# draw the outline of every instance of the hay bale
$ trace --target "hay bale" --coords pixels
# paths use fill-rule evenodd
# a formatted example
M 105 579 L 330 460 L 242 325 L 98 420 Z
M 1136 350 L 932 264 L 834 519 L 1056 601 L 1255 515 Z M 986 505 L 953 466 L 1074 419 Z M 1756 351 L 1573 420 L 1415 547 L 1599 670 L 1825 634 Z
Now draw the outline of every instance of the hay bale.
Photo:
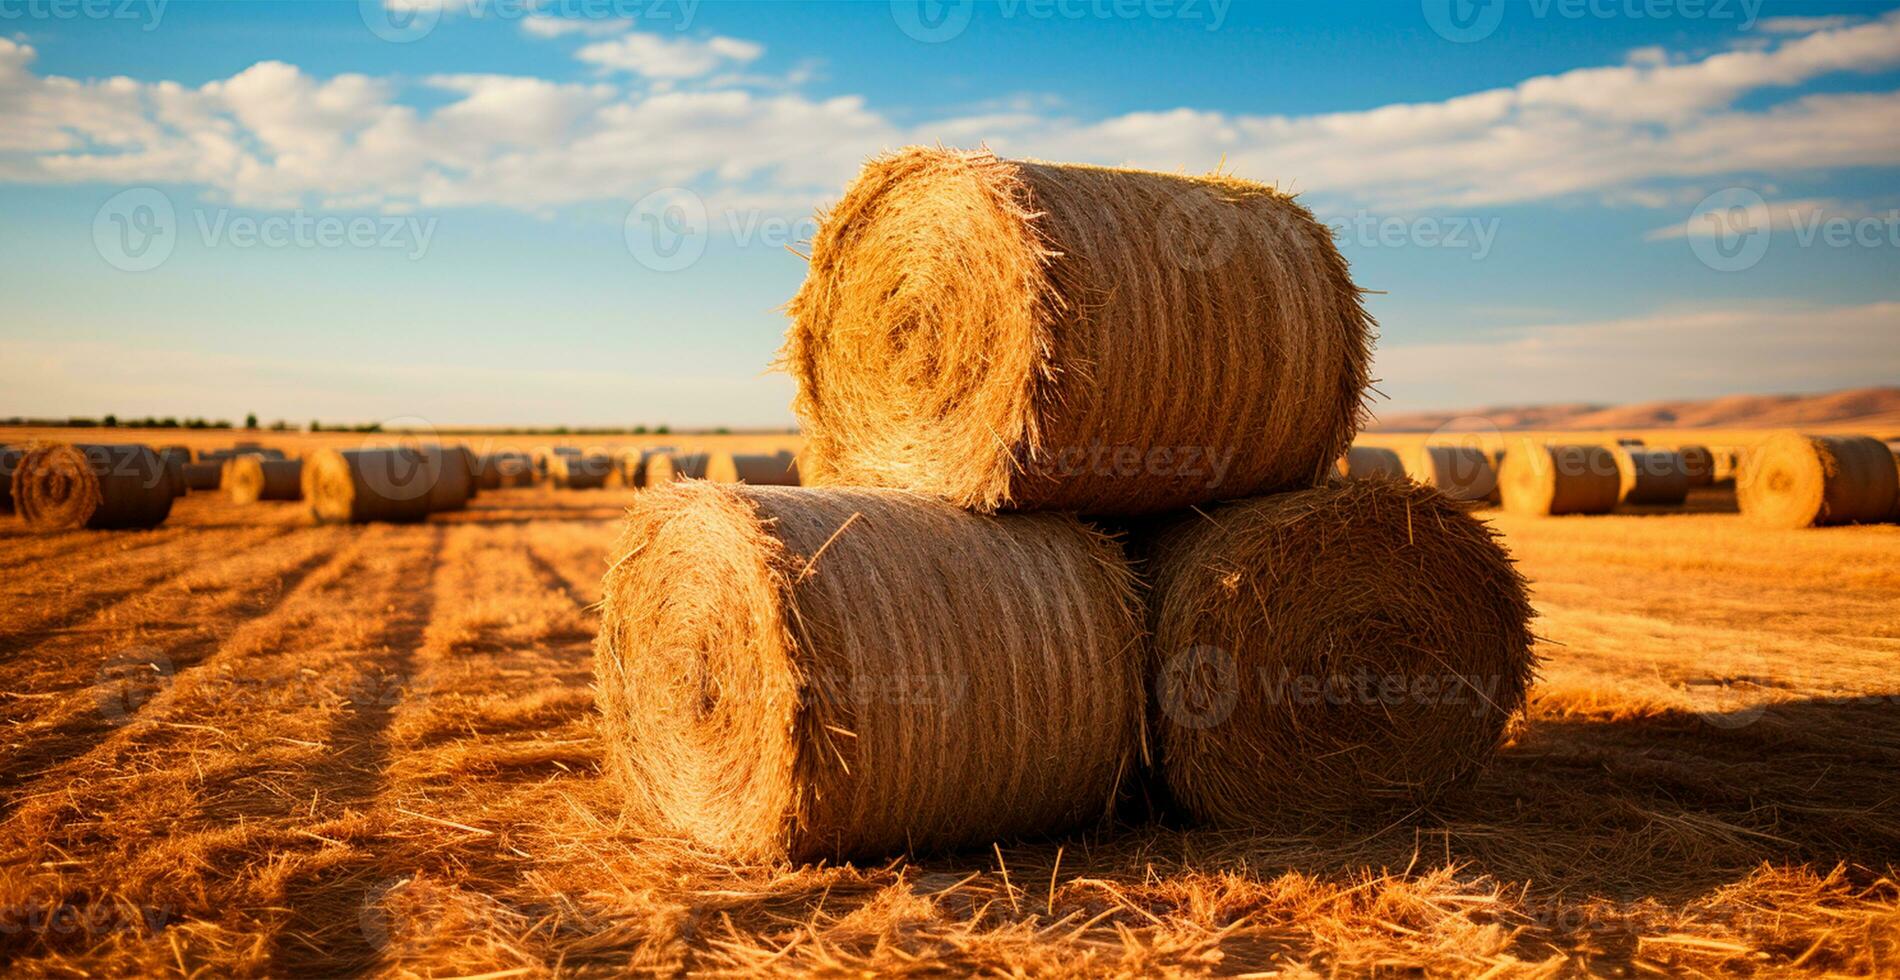
M 595 674 L 608 771 L 623 788 L 634 826 L 745 860 L 872 856 L 1052 832 L 1106 815 L 1137 758 L 1141 695 L 1140 631 L 1127 565 L 1114 542 L 1065 515 L 979 516 L 922 496 L 887 490 L 757 487 L 697 481 L 653 488 L 636 496 L 604 580 Z
M 1619 503 L 1635 505 L 1681 505 L 1687 497 L 1690 483 L 1682 456 L 1672 451 L 1639 447 L 1618 446 L 1613 451 L 1619 478 Z
M 1173 797 L 1199 819 L 1232 826 L 1260 825 L 1304 831 L 1364 816 L 1411 812 L 1464 785 L 1488 762 L 1524 701 L 1535 663 L 1526 584 L 1488 526 L 1442 492 L 1408 481 L 1352 481 L 1230 504 L 1176 521 L 1140 543 L 1149 556 L 1152 693 L 1160 773 Z
M 646 485 L 648 464 L 657 454 L 674 452 L 674 447 L 647 447 L 625 450 L 618 454 L 614 460 L 614 470 L 609 481 L 610 485 L 626 488 L 637 488 Z
M 1397 452 L 1389 448 L 1354 445 L 1338 461 L 1339 476 L 1348 479 L 1405 479 L 1406 475 L 1403 461 Z
M 365 450 L 323 450 L 312 453 L 304 460 L 302 492 L 313 517 L 320 523 L 413 522 L 426 519 L 432 509 L 431 494 L 441 467 L 431 465 L 427 456 L 415 449 L 397 447 Z
M 160 448 L 156 452 L 166 472 L 174 497 L 185 496 L 190 488 L 184 469 L 191 461 L 191 452 L 188 447 L 174 445 Z
M 430 513 L 465 510 L 474 494 L 474 479 L 468 465 L 468 456 L 458 447 L 445 447 L 437 445 L 424 445 L 418 451 L 424 463 L 423 479 L 427 483 Z
M 1713 481 L 1714 485 L 1733 484 L 1742 469 L 1745 450 L 1739 447 L 1716 447 L 1712 449 L 1713 455 Z
M 1884 443 L 1867 436 L 1813 436 L 1782 430 L 1751 449 L 1737 481 L 1737 501 L 1743 515 L 1758 524 L 1786 528 L 1886 521 L 1893 512 L 1900 487 L 1892 454 Z
M 551 482 L 556 488 L 573 489 L 600 489 L 605 487 L 615 467 L 614 460 L 605 454 L 560 453 L 551 455 L 548 461 L 548 475 Z
M 302 499 L 302 462 L 298 460 L 284 460 L 270 459 L 246 453 L 234 457 L 226 463 L 221 481 L 233 503 L 246 504 L 262 501 L 293 501 Z
M 709 454 L 701 452 L 668 452 L 656 454 L 648 458 L 644 486 L 657 486 L 688 479 L 705 479 L 710 461 Z
M 989 153 L 912 148 L 871 160 L 817 229 L 806 281 L 789 305 L 793 321 L 781 360 L 799 384 L 794 406 L 807 439 L 805 453 L 829 483 L 892 486 L 923 491 L 975 509 L 1068 509 L 1099 513 L 1141 514 L 1314 482 L 1326 476 L 1351 441 L 1362 417 L 1373 325 L 1329 230 L 1287 194 L 1245 180 L 999 159 Z
M 1498 479 L 1502 506 L 1509 512 L 1538 515 L 1605 514 L 1614 510 L 1621 494 L 1621 479 L 1613 451 L 1600 446 L 1578 445 L 1545 445 L 1527 441 L 1510 449 L 1499 471 Z
M 222 481 L 223 465 L 218 462 L 195 462 L 183 466 L 183 474 L 186 485 L 191 491 L 215 491 L 220 488 Z
M 1714 485 L 1716 481 L 1716 453 L 1708 446 L 1691 444 L 1677 447 L 1677 451 L 1690 488 L 1706 488 Z
M 12 475 L 19 461 L 23 457 L 25 449 L 15 446 L 0 446 L 0 513 L 11 513 L 15 510 L 12 495 Z
M 475 466 L 476 483 L 484 490 L 533 486 L 536 470 L 533 458 L 524 452 L 502 451 L 483 455 L 477 458 Z
M 460 455 L 462 471 L 467 475 L 467 500 L 471 501 L 477 497 L 481 489 L 481 482 L 477 474 L 479 466 L 479 461 L 477 455 L 465 445 L 457 445 L 450 450 Z
M 28 448 L 15 464 L 11 487 L 15 508 L 28 525 L 38 530 L 154 528 L 169 516 L 174 498 L 172 483 L 156 453 L 142 445 L 74 445 L 41 442 Z
M 741 454 L 718 452 L 709 454 L 705 470 L 705 478 L 714 482 L 786 486 L 800 486 L 799 474 L 794 454 L 787 450 L 774 453 Z
M 1488 501 L 1497 499 L 1498 485 L 1497 473 L 1489 455 L 1480 447 L 1455 445 L 1420 445 L 1409 454 L 1407 472 L 1415 482 L 1439 489 L 1455 500 L 1468 501 Z

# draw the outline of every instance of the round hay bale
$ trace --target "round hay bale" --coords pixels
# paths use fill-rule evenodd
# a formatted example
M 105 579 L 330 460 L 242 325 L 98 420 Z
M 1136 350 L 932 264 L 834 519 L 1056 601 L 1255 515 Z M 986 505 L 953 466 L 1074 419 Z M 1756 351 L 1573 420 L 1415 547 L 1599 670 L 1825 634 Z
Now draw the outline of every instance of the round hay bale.
M 155 450 L 166 472 L 174 497 L 185 496 L 190 488 L 184 469 L 191 461 L 191 452 L 188 447 L 174 445 Z
M 795 403 L 809 456 L 828 483 L 893 486 L 922 491 L 974 509 L 1059 509 L 1135 515 L 1316 482 L 1328 475 L 1362 420 L 1373 324 L 1328 229 L 1288 195 L 1249 180 L 998 159 L 989 153 L 913 147 L 871 160 L 817 229 L 806 280 L 788 307 L 793 320 L 781 360 L 799 384 Z
M 424 479 L 429 486 L 428 497 L 430 513 L 465 510 L 474 493 L 474 478 L 467 464 L 467 456 L 457 447 L 445 447 L 437 445 L 424 445 L 418 450 L 424 462 Z
M 1618 446 L 1613 450 L 1619 477 L 1619 503 L 1635 505 L 1681 505 L 1687 497 L 1690 481 L 1682 457 L 1672 451 L 1640 447 Z
M 613 459 L 605 454 L 583 454 L 578 452 L 573 454 L 561 453 L 551 455 L 548 461 L 548 476 L 553 485 L 558 488 L 581 490 L 588 489 L 600 489 L 605 487 L 615 466 Z
M 1403 461 L 1396 451 L 1385 447 L 1360 446 L 1354 445 L 1338 461 L 1339 475 L 1347 479 L 1406 479 Z
M 221 488 L 223 465 L 218 462 L 194 462 L 183 467 L 184 481 L 191 491 L 215 491 Z
M 1154 714 L 1160 772 L 1173 797 L 1198 818 L 1219 824 L 1308 830 L 1365 816 L 1413 811 L 1466 784 L 1489 761 L 1523 704 L 1535 664 L 1526 584 L 1488 526 L 1442 492 L 1408 481 L 1351 481 L 1230 504 L 1173 523 L 1147 541 Z
M 705 479 L 710 461 L 709 453 L 666 452 L 655 454 L 647 460 L 644 486 L 657 486 L 688 479 Z
M 423 453 L 410 447 L 357 450 L 323 450 L 311 453 L 304 461 L 302 491 L 314 518 L 322 523 L 411 522 L 425 520 L 432 510 L 431 497 L 437 470 Z
M 1894 510 L 1900 487 L 1892 454 L 1881 441 L 1865 436 L 1813 436 L 1782 430 L 1748 451 L 1745 467 L 1737 479 L 1737 502 L 1743 515 L 1758 524 L 1786 528 L 1886 521 Z
M 1141 695 L 1140 631 L 1127 564 L 1115 543 L 1063 514 L 984 517 L 914 494 L 885 490 L 758 487 L 698 481 L 651 488 L 633 502 L 604 584 L 595 678 L 609 773 L 620 783 L 635 824 L 736 858 L 814 860 L 940 848 L 1057 831 L 1107 814 L 1137 758 Z
M 298 460 L 277 460 L 249 454 L 242 454 L 226 462 L 222 483 L 234 503 L 247 504 L 262 501 L 293 501 L 302 499 L 302 462 Z
M 637 488 L 645 485 L 647 477 L 647 468 L 649 461 L 656 455 L 675 451 L 672 446 L 666 447 L 646 447 L 626 450 L 618 454 L 614 459 L 614 469 L 609 481 L 610 485 L 626 488 Z
M 1712 486 L 1716 481 L 1716 453 L 1708 446 L 1690 444 L 1678 447 L 1677 451 L 1690 488 L 1703 488 Z
M 477 497 L 482 488 L 480 479 L 478 475 L 479 465 L 479 460 L 476 454 L 463 444 L 452 447 L 450 451 L 461 456 L 461 469 L 467 476 L 467 499 L 471 501 Z
M 25 449 L 15 446 L 0 446 L 0 513 L 12 513 L 14 509 L 12 494 L 12 475 L 19 461 L 23 457 Z
M 15 508 L 28 525 L 38 530 L 154 528 L 169 516 L 174 498 L 172 483 L 157 455 L 143 445 L 73 445 L 43 442 L 28 448 L 15 465 L 11 488 Z
M 719 452 L 709 454 L 704 477 L 714 482 L 785 486 L 799 486 L 800 480 L 794 455 L 787 450 L 774 453 L 742 454 Z
M 1408 472 L 1413 481 L 1439 489 L 1456 501 L 1486 501 L 1495 499 L 1498 488 L 1497 474 L 1489 455 L 1478 446 L 1447 445 L 1420 445 L 1410 454 Z
M 1502 505 L 1508 512 L 1539 515 L 1608 514 L 1615 508 L 1621 493 L 1621 478 L 1613 452 L 1601 446 L 1578 445 L 1543 445 L 1527 441 L 1511 449 L 1505 457 L 1498 478 Z
M 501 451 L 482 455 L 477 459 L 475 470 L 476 481 L 484 490 L 533 486 L 536 468 L 532 457 L 525 453 L 510 451 Z

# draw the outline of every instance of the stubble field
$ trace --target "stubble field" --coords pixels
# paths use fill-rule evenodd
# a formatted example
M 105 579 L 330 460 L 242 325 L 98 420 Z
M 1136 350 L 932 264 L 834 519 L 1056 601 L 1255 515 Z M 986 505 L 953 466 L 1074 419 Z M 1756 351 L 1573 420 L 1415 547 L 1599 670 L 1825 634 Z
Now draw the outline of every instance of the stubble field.
M 1532 584 L 1543 668 L 1521 731 L 1468 798 L 1407 820 L 1300 839 L 1219 833 L 1136 819 L 1070 837 L 858 867 L 730 867 L 626 831 L 600 774 L 590 662 L 603 561 L 631 492 L 531 489 L 486 492 L 466 511 L 410 526 L 311 526 L 300 504 L 233 505 L 216 493 L 187 496 L 155 531 L 36 534 L 0 517 L 0 969 L 10 974 L 405 974 L 493 976 L 695 971 L 1220 973 L 1435 969 L 1463 974 L 1725 971 L 1880 974 L 1900 966 L 1900 526 L 1767 532 L 1742 523 L 1727 492 L 1699 490 L 1686 508 L 1593 518 L 1529 519 L 1487 511 Z

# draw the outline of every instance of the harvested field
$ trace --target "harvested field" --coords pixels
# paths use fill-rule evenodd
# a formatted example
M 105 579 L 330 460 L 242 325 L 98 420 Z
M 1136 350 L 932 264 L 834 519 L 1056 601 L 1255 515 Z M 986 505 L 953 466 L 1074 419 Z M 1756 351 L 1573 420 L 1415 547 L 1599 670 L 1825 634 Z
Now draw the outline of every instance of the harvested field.
M 1530 582 L 1542 668 L 1522 727 L 1467 797 L 1405 819 L 1306 836 L 1199 830 L 1129 810 L 1114 828 L 859 866 L 731 865 L 626 830 L 603 761 L 591 679 L 600 577 L 633 490 L 484 492 L 465 509 L 408 525 L 311 525 L 302 504 L 235 505 L 220 494 L 192 493 L 153 531 L 29 533 L 16 517 L 0 518 L 0 968 L 13 975 L 676 973 L 680 971 L 1091 972 L 1431 969 L 1461 973 L 1752 971 L 1875 974 L 1900 970 L 1900 596 L 1900 526 L 1768 529 L 1741 520 L 1730 489 L 1693 489 L 1685 507 L 1547 519 L 1484 510 Z

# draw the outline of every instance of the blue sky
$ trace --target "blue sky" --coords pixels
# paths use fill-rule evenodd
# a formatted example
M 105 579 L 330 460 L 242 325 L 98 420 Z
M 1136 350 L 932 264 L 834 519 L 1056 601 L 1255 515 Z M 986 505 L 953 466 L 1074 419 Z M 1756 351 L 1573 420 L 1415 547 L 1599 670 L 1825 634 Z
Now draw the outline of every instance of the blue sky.
M 1893 383 L 1900 371 L 1900 16 L 1889 4 L 1720 0 L 1403 0 L 1387 4 L 1110 0 L 769 4 L 628 0 L 0 0 L 0 359 L 9 365 L 0 414 L 164 414 L 503 424 L 789 425 L 790 381 L 769 371 L 815 209 L 836 196 L 866 156 L 911 143 L 988 144 L 1002 154 L 1238 174 L 1295 189 L 1335 230 L 1380 323 L 1381 412 L 1549 401 L 1626 401 Z M 656 214 L 687 230 L 686 253 L 654 250 Z

